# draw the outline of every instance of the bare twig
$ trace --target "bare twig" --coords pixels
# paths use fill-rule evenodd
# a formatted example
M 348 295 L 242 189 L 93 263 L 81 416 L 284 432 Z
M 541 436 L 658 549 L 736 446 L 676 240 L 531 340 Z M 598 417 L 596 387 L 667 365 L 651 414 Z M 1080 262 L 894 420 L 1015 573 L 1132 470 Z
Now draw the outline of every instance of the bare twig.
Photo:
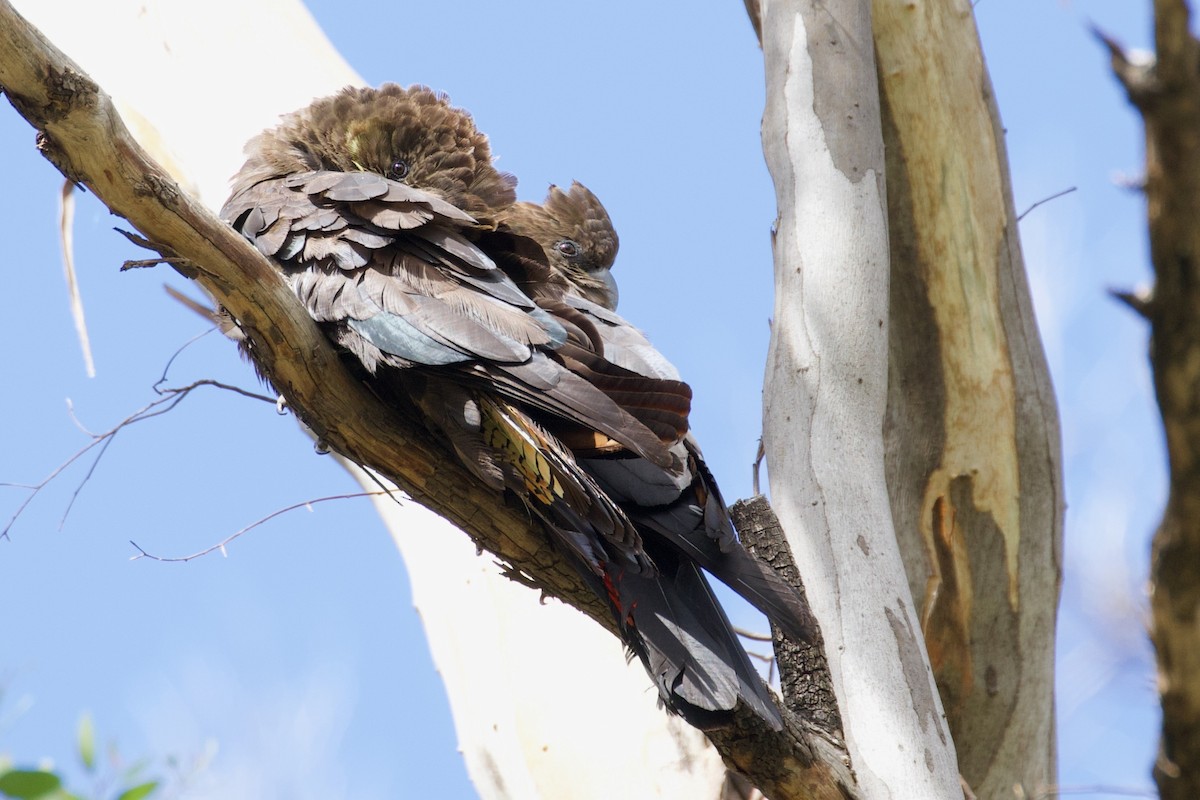
M 131 231 L 118 227 L 114 227 L 113 230 L 119 233 L 132 243 L 143 249 L 161 251 L 161 246 L 157 247 L 148 239 L 136 232 Z
M 139 552 L 129 560 L 138 560 L 145 558 L 159 562 L 184 563 L 197 559 L 218 550 L 227 557 L 226 546 L 246 533 L 278 516 L 303 507 L 310 507 L 316 504 L 330 501 L 384 495 L 395 495 L 401 492 L 397 489 L 335 495 L 302 501 L 275 511 L 247 526 L 240 529 L 214 545 L 186 556 L 176 557 L 164 557 L 151 554 L 130 539 L 130 544 Z
M 750 631 L 734 625 L 733 631 L 740 636 L 747 639 L 755 641 L 769 642 L 773 641 L 773 636 L 768 633 L 764 634 Z
M 1063 196 L 1077 191 L 1077 187 L 1072 186 L 1040 200 L 1034 203 L 1017 217 L 1018 222 L 1022 220 L 1031 212 L 1038 207 L 1044 204 Z
M 176 358 L 182 354 L 184 350 L 200 339 L 212 333 L 216 328 L 212 327 L 194 336 L 179 347 L 169 358 L 158 381 L 153 384 L 152 389 L 158 394 L 164 393 L 160 388 L 168 379 L 168 373 Z
M 275 399 L 214 380 L 203 379 L 181 387 L 161 390 L 155 389 L 162 396 L 127 417 L 110 429 L 101 433 L 88 433 L 92 440 L 54 469 L 38 483 L 30 485 L 7 482 L 0 482 L 0 486 L 27 489 L 30 493 L 19 506 L 0 531 L 0 539 L 9 539 L 9 531 L 35 497 L 70 466 L 98 446 L 99 452 L 73 494 L 60 522 L 60 530 L 79 493 L 90 478 L 109 445 L 119 432 L 128 426 L 169 412 L 194 390 L 203 386 L 210 386 L 247 397 L 274 404 Z
M 760 469 L 765 457 L 765 451 L 762 437 L 760 436 L 757 447 L 756 456 L 752 466 L 752 491 L 754 496 L 758 496 L 761 494 L 760 487 Z
M 95 438 L 96 434 L 83 424 L 75 412 L 74 402 L 68 397 L 66 400 L 68 414 L 75 426 L 82 432 L 88 436 Z
M 774 654 L 766 654 L 760 653 L 747 649 L 747 654 L 752 658 L 766 663 L 768 667 L 768 672 L 765 680 L 765 684 L 772 685 L 775 678 L 777 659 Z
M 1147 287 L 1142 287 L 1132 291 L 1109 288 L 1108 294 L 1115 299 L 1123 303 L 1143 318 L 1148 319 L 1153 298 L 1152 291 Z
M 128 220 L 162 256 L 184 258 L 188 267 L 170 262 L 178 271 L 195 278 L 240 325 L 257 368 L 286 399 L 287 405 L 318 439 L 353 462 L 371 468 L 462 529 L 505 562 L 527 574 L 542 590 L 567 601 L 613 633 L 617 623 L 606 603 L 564 559 L 538 524 L 530 525 L 520 506 L 476 479 L 401 401 L 383 403 L 346 365 L 273 264 L 183 188 L 135 142 L 106 94 L 88 75 L 17 14 L 7 0 L 0 0 L 0 85 L 7 100 L 39 130 L 39 149 L 62 173 L 95 193 L 112 211 Z M 772 731 L 754 712 L 739 706 L 728 728 L 708 733 L 723 757 L 778 797 L 845 798 L 859 795 L 842 752 L 825 733 L 800 719 L 783 732 Z
M 88 468 L 83 478 L 76 486 L 59 520 L 58 529 L 60 532 L 65 525 L 68 517 L 79 495 L 86 484 L 91 478 L 108 448 L 115 439 L 116 431 L 110 435 L 102 438 L 98 451 Z
M 174 257 L 159 257 L 159 258 L 128 260 L 124 261 L 119 270 L 123 272 L 135 269 L 153 268 L 161 264 L 166 264 L 174 266 L 178 266 L 186 264 L 186 260 Z

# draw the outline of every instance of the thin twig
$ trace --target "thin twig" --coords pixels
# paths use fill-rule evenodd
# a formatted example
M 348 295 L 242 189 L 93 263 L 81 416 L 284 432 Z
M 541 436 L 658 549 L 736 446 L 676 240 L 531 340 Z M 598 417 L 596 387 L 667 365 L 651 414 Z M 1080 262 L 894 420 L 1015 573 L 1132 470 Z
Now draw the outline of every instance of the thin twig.
M 91 478 L 108 448 L 115 439 L 115 431 L 112 435 L 104 438 L 98 452 L 81 481 L 77 485 L 68 502 L 59 521 L 58 530 L 61 532 L 74 505 L 76 500 L 86 484 Z
M 761 495 L 760 488 L 760 471 L 761 465 L 765 458 L 765 450 L 763 438 L 759 436 L 755 460 L 752 465 L 752 489 L 755 496 Z
M 1078 187 L 1072 186 L 1040 200 L 1034 203 L 1016 218 L 1019 222 L 1032 211 L 1038 207 L 1053 200 L 1076 191 Z
M 769 633 L 765 634 L 752 632 L 737 626 L 733 627 L 734 632 L 743 637 L 754 641 L 771 642 L 773 641 L 773 636 Z
M 204 386 L 210 386 L 232 392 L 250 398 L 274 404 L 276 398 L 268 397 L 210 379 L 203 379 L 182 387 L 159 390 L 160 397 L 127 417 L 106 432 L 91 435 L 91 441 L 59 465 L 39 482 L 31 487 L 23 484 L 0 482 L 0 486 L 26 488 L 29 493 L 0 531 L 0 539 L 8 539 L 11 528 L 38 494 L 69 467 L 97 446 L 102 447 L 100 452 L 75 491 L 60 524 L 60 529 L 77 496 L 93 473 L 109 442 L 125 427 L 169 412 L 195 389 Z
M 152 387 L 156 394 L 163 394 L 160 388 L 168 379 L 168 374 L 169 370 L 178 356 L 185 350 L 195 342 L 218 329 L 214 326 L 194 336 L 178 348 L 170 357 L 165 365 L 159 380 L 154 383 Z
M 73 401 L 68 397 L 66 400 L 68 414 L 72 421 L 78 429 L 86 435 L 92 438 L 96 438 L 97 434 L 86 427 L 76 414 Z
M 161 264 L 166 264 L 174 267 L 187 266 L 189 263 L 187 259 L 176 257 L 161 257 L 157 258 L 129 260 L 124 261 L 119 271 L 123 272 L 135 269 L 153 268 Z
M 407 493 L 397 487 L 390 488 L 376 472 L 365 465 L 355 462 L 347 458 L 345 460 L 352 464 L 366 474 L 375 485 L 379 486 L 383 493 L 388 495 L 398 506 L 403 506 L 403 499 L 411 499 Z M 345 458 L 341 456 L 336 457 Z
M 162 248 L 154 244 L 150 240 L 138 233 L 114 226 L 113 230 L 121 234 L 128 240 L 135 245 L 144 249 L 162 252 Z
M 310 507 L 315 504 L 335 500 L 350 499 L 396 493 L 398 490 L 362 492 L 329 496 L 304 501 L 279 509 L 232 534 L 219 542 L 203 550 L 181 557 L 165 557 L 153 555 L 130 539 L 130 543 L 139 553 L 129 559 L 132 561 L 147 558 L 155 561 L 177 563 L 191 561 L 219 550 L 226 557 L 226 546 L 249 531 L 282 514 L 304 507 Z

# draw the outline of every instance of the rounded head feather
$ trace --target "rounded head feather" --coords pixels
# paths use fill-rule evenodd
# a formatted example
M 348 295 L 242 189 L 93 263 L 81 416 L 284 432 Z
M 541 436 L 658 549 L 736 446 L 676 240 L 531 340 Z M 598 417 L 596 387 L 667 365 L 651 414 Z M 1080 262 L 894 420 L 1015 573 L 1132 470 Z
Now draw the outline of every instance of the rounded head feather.
M 478 218 L 490 219 L 515 201 L 516 178 L 493 168 L 489 140 L 476 127 L 469 113 L 451 106 L 447 96 L 420 85 L 404 88 L 393 83 L 377 88 L 349 87 L 334 95 L 318 99 L 304 109 L 284 116 L 278 126 L 263 132 L 246 146 L 249 160 L 235 181 L 243 185 L 247 176 L 253 181 L 306 170 L 371 171 L 436 195 Z
M 619 239 L 606 210 L 597 197 L 576 180 L 566 192 L 552 184 L 542 205 L 524 202 L 516 203 L 502 215 L 501 222 L 511 231 L 534 240 L 543 248 L 552 269 L 570 282 L 583 296 L 609 308 L 615 308 L 617 299 L 616 287 L 608 272 L 614 264 L 619 246 Z

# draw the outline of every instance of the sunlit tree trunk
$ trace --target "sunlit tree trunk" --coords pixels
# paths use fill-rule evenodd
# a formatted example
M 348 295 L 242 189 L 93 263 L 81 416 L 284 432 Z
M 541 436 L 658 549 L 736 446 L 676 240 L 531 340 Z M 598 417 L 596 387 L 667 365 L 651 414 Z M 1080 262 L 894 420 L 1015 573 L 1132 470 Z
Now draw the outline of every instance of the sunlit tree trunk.
M 875 0 L 875 39 L 882 93 L 892 263 L 888 412 L 885 425 L 888 485 L 898 538 L 949 727 L 957 746 L 960 772 L 979 797 L 1006 797 L 1018 785 L 1031 795 L 1055 783 L 1054 665 L 1056 614 L 1060 590 L 1064 506 L 1060 431 L 1054 395 L 1031 304 L 1013 204 L 1004 136 L 969 2 L 907 4 Z
M 946 796 L 957 792 L 953 763 L 979 797 L 1005 797 L 1017 785 L 1032 794 L 1054 783 L 1053 666 L 1055 619 L 1061 576 L 1063 500 L 1057 410 L 1030 303 L 1016 227 L 1003 136 L 969 3 L 789 3 L 766 1 L 759 9 L 768 85 L 764 141 L 781 208 L 776 233 L 776 311 L 766 389 L 766 443 L 773 497 L 824 632 L 851 756 L 866 795 Z

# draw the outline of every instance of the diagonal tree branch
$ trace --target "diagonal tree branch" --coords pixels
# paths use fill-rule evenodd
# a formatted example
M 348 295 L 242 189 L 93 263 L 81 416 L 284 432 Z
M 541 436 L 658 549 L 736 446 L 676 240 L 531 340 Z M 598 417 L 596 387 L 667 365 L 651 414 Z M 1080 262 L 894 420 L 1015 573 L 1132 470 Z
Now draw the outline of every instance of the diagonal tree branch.
M 183 274 L 200 282 L 238 321 L 250 341 L 257 365 L 320 441 L 347 458 L 395 481 L 403 490 L 468 533 L 479 546 L 493 552 L 540 589 L 580 609 L 611 631 L 613 625 L 606 608 L 588 591 L 519 505 L 478 484 L 407 411 L 387 406 L 353 378 L 269 262 L 186 192 L 135 143 L 106 94 L 77 66 L 15 12 L 6 0 L 0 0 L 0 87 L 18 111 L 39 131 L 38 148 L 65 176 L 95 193 L 113 212 L 126 218 Z M 763 729 L 753 713 L 738 713 L 731 727 L 710 735 L 728 764 L 740 769 L 779 800 L 793 797 L 838 798 L 855 796 L 847 767 L 834 748 L 814 739 L 807 726 L 795 721 L 782 735 Z

